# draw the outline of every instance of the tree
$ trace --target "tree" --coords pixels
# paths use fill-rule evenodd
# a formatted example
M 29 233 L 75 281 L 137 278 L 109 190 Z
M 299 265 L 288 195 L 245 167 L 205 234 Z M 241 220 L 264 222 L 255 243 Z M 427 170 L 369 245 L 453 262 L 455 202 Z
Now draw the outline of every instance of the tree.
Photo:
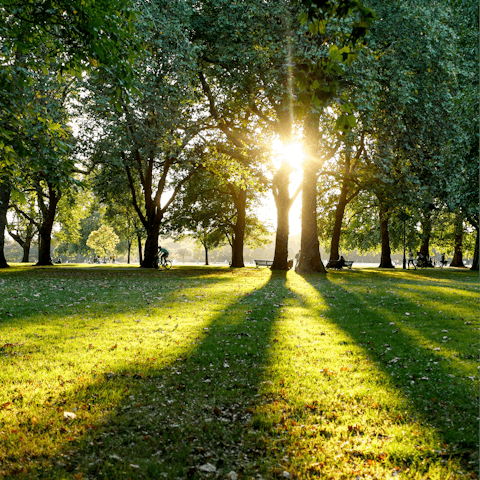
M 137 240 L 140 265 L 143 259 L 142 241 L 145 237 L 145 230 L 133 205 L 129 182 L 125 170 L 122 166 L 115 163 L 106 163 L 101 165 L 94 171 L 90 177 L 90 181 L 93 189 L 98 199 L 105 207 L 104 217 L 115 230 L 119 236 L 125 240 L 127 244 L 127 263 L 130 264 L 131 254 L 131 248 L 134 241 Z M 134 186 L 136 194 L 137 202 L 142 202 L 141 188 L 139 183 Z
M 55 251 L 55 256 L 63 255 L 72 258 L 80 254 L 85 254 L 90 251 L 86 246 L 86 241 L 90 232 L 98 228 L 100 225 L 96 223 L 86 234 L 85 230 L 85 226 L 92 212 L 94 201 L 92 194 L 85 185 L 81 188 L 72 188 L 64 192 L 57 206 L 57 212 L 55 220 L 56 229 L 52 236 L 52 241 L 56 244 Z
M 361 170 L 356 172 L 356 181 L 361 188 L 374 192 L 379 211 L 382 252 L 381 267 L 393 267 L 390 256 L 391 244 L 390 226 L 401 211 L 409 211 L 413 220 L 423 218 L 426 227 L 425 207 L 432 204 L 442 191 L 438 166 L 445 163 L 452 154 L 452 149 L 449 143 L 454 108 L 451 93 L 456 87 L 455 73 L 456 51 L 452 46 L 453 33 L 448 12 L 438 2 L 425 7 L 419 4 L 397 4 L 372 1 L 365 2 L 381 21 L 373 22 L 368 39 L 368 47 L 362 50 L 357 61 L 346 67 L 346 79 L 350 85 L 349 97 L 356 116 L 356 135 L 359 149 L 363 137 L 368 146 L 363 155 Z M 424 238 L 429 239 L 426 228 Z
M 235 238 L 239 231 L 238 212 L 244 211 L 243 225 L 241 234 L 246 244 L 264 244 L 263 237 L 266 230 L 261 227 L 261 223 L 255 216 L 253 210 L 255 206 L 257 192 L 246 184 L 243 189 L 236 184 L 230 176 L 227 170 L 222 172 L 218 169 L 214 169 L 214 174 L 205 168 L 200 170 L 186 183 L 177 196 L 170 212 L 162 226 L 162 235 L 169 234 L 179 240 L 188 236 L 193 238 L 203 246 L 207 257 L 208 250 L 222 246 L 227 240 L 232 248 L 232 267 L 235 256 Z M 239 209 L 236 199 L 238 191 L 245 195 L 245 207 Z M 206 164 L 207 168 L 212 168 L 212 159 Z
M 105 257 L 109 254 L 113 253 L 116 246 L 119 241 L 118 237 L 111 226 L 102 225 L 98 230 L 91 232 L 88 238 L 87 242 L 87 246 L 91 248 L 95 252 L 97 256 L 101 257 Z
M 194 238 L 199 245 L 203 247 L 205 255 L 205 265 L 209 265 L 209 259 L 208 255 L 209 251 L 220 247 L 224 246 L 226 242 L 225 237 L 221 231 L 205 228 L 200 227 L 190 235 Z
M 49 75 L 43 75 L 38 79 L 36 108 L 40 111 L 47 110 L 49 121 L 56 123 L 47 127 L 37 124 L 37 116 L 33 116 L 24 133 L 31 147 L 30 155 L 18 160 L 18 164 L 22 164 L 23 187 L 27 193 L 34 193 L 39 213 L 38 217 L 32 216 L 17 205 L 17 211 L 35 225 L 38 231 L 39 239 L 39 256 L 37 265 L 51 265 L 51 237 L 58 204 L 64 191 L 70 187 L 73 181 L 73 172 L 74 162 L 72 155 L 74 140 L 67 123 L 67 115 L 65 103 L 69 85 L 59 84 L 55 76 Z M 60 132 L 52 137 L 50 131 Z
M 5 229 L 7 222 L 7 212 L 8 210 L 11 192 L 11 182 L 7 176 L 0 176 L 0 268 L 5 268 L 9 266 L 5 258 L 4 250 L 5 242 Z
M 305 125 L 306 137 L 308 140 L 306 151 L 306 159 L 303 165 L 302 206 L 302 229 L 301 234 L 300 257 L 296 265 L 295 270 L 301 273 L 326 273 L 320 254 L 317 225 L 316 190 L 317 192 L 317 176 L 320 166 L 318 160 L 319 151 L 320 147 L 319 142 L 320 137 L 319 128 L 320 112 L 312 112 L 306 119 Z
M 130 69 L 129 62 L 132 52 L 137 49 L 129 27 L 133 15 L 128 0 L 102 1 L 93 3 L 65 0 L 54 0 L 47 2 L 23 2 L 15 0 L 5 0 L 0 6 L 0 36 L 2 40 L 2 51 L 0 55 L 0 199 L 0 250 L 4 245 L 4 234 L 6 222 L 6 210 L 11 190 L 16 186 L 12 179 L 22 177 L 26 159 L 30 165 L 40 170 L 45 166 L 45 154 L 37 155 L 45 148 L 50 149 L 49 157 L 57 150 L 63 151 L 63 130 L 51 116 L 48 108 L 39 108 L 39 78 L 54 71 L 59 84 L 73 73 L 80 76 L 81 72 L 96 68 L 100 63 L 115 68 L 128 83 Z M 7 266 L 2 249 L 0 255 L 0 269 Z M 41 136 L 33 136 L 24 132 L 43 131 Z M 122 55 L 118 55 L 118 44 L 123 46 Z M 129 48 L 125 48 L 125 43 L 129 43 Z M 15 191 L 13 201 L 17 201 Z M 47 260 L 42 255 L 42 263 Z
M 37 232 L 37 230 L 33 218 L 35 218 L 35 197 L 32 195 L 26 196 L 28 215 L 32 218 L 28 219 L 23 216 L 21 211 L 15 204 L 13 207 L 13 216 L 10 222 L 8 223 L 7 228 L 9 234 L 22 248 L 23 252 L 22 263 L 26 263 L 29 262 L 30 250 L 33 239 Z
M 141 4 L 136 25 L 136 35 L 144 45 L 134 64 L 135 75 L 126 89 L 121 78 L 104 75 L 90 78 L 86 86 L 90 92 L 88 102 L 90 118 L 102 134 L 93 141 L 95 147 L 90 158 L 93 165 L 102 163 L 116 165 L 123 169 L 127 177 L 134 208 L 146 231 L 145 254 L 141 266 L 147 268 L 153 268 L 158 246 L 158 235 L 163 218 L 181 187 L 189 179 L 195 167 L 194 140 L 204 125 L 195 104 L 195 91 L 193 87 L 192 78 L 195 62 L 195 52 L 188 40 L 185 28 L 190 14 L 188 6 L 185 2 Z M 118 97 L 116 103 L 109 102 L 114 91 Z M 137 193 L 140 185 L 141 199 Z

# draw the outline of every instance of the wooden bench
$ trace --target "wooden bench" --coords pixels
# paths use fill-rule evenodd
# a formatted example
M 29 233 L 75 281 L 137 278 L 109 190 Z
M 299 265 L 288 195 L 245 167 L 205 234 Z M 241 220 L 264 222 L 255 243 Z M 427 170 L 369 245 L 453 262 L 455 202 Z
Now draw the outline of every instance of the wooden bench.
M 349 261 L 345 260 L 344 262 L 344 266 L 350 269 L 351 269 L 354 262 L 353 261 Z
M 257 269 L 259 266 L 272 266 L 273 262 L 273 260 L 254 260 L 255 264 Z

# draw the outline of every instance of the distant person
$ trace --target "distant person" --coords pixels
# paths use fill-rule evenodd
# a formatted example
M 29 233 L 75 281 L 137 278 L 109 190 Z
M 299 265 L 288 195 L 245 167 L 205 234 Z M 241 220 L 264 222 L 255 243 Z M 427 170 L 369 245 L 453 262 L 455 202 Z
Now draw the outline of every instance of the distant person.
M 408 259 L 407 268 L 411 265 L 415 268 L 413 252 L 410 250 L 408 255 Z
M 161 259 L 162 257 L 166 259 L 168 258 L 169 254 L 169 252 L 163 247 L 159 246 L 158 250 L 159 252 L 159 258 Z
M 442 269 L 447 263 L 448 263 L 446 259 L 446 257 L 445 253 L 442 253 L 440 261 Z
M 295 266 L 296 268 L 299 264 L 301 254 L 300 250 L 295 256 Z

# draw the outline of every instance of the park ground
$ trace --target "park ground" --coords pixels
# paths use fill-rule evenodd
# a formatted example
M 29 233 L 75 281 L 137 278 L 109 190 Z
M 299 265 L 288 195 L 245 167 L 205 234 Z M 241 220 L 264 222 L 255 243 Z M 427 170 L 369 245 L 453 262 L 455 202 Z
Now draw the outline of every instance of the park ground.
M 0 272 L 0 478 L 53 479 L 186 479 L 207 478 L 242 479 L 309 478 L 332 479 L 478 479 L 479 371 L 478 274 L 467 270 L 383 270 L 367 268 L 328 273 L 326 277 L 250 268 L 204 267 L 175 267 L 168 271 L 146 271 L 135 267 L 63 265 L 43 268 L 15 265 Z

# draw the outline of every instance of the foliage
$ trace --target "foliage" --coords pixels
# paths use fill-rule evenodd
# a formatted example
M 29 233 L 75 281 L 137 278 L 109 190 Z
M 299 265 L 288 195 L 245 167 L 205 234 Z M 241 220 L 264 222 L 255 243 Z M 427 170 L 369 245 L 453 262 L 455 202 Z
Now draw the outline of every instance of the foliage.
M 100 257 L 104 257 L 114 252 L 115 247 L 119 240 L 112 227 L 104 225 L 102 225 L 99 229 L 92 232 L 90 234 L 87 241 L 87 246 L 94 250 L 96 254 Z
M 90 192 L 83 190 L 77 190 L 63 196 L 58 205 L 58 213 L 56 219 L 59 229 L 53 233 L 53 238 L 57 246 L 58 253 L 65 251 L 70 251 L 70 253 L 77 251 L 81 240 L 81 227 L 82 223 L 88 216 L 90 212 L 91 195 Z
M 136 32 L 144 47 L 134 63 L 135 75 L 127 86 L 118 76 L 102 72 L 89 78 L 85 85 L 88 91 L 86 115 L 95 128 L 91 135 L 90 167 L 100 164 L 108 165 L 110 171 L 123 169 L 123 177 L 127 178 L 133 205 L 140 220 L 147 233 L 143 266 L 152 269 L 158 243 L 159 228 L 164 215 L 183 183 L 188 180 L 196 164 L 194 139 L 203 127 L 202 115 L 195 105 L 195 92 L 192 83 L 195 61 L 195 50 L 188 41 L 185 28 L 190 13 L 186 2 L 176 2 L 139 4 Z M 116 95 L 116 102 L 110 102 L 112 95 Z
M 92 2 L 55 0 L 48 2 L 25 2 L 14 0 L 5 0 L 0 7 L 0 36 L 2 40 L 0 76 L 0 103 L 2 114 L 0 118 L 0 148 L 3 168 L 11 167 L 13 162 L 30 152 L 30 146 L 23 138 L 23 131 L 29 121 L 33 122 L 37 127 L 43 126 L 54 139 L 57 135 L 58 126 L 47 114 L 41 115 L 35 111 L 35 98 L 37 94 L 37 79 L 39 74 L 46 75 L 53 69 L 58 76 L 58 81 L 63 82 L 62 75 L 74 73 L 78 75 L 100 63 L 114 66 L 125 78 L 128 71 L 128 56 L 119 56 L 118 44 L 133 43 L 131 26 L 132 14 L 129 1 L 120 0 Z

